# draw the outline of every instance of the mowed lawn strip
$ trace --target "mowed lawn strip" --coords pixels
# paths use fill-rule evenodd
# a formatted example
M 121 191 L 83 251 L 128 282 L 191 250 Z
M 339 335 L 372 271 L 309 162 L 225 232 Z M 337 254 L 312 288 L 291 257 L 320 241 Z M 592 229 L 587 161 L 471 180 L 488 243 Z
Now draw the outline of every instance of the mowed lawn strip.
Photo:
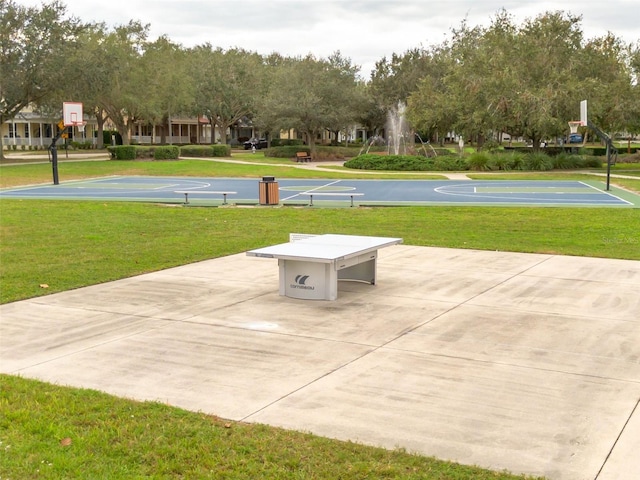
M 298 208 L 190 208 L 132 202 L 56 201 L 4 199 L 0 203 L 0 226 L 2 233 L 0 276 L 1 287 L 0 302 L 4 303 L 123 278 L 207 259 L 243 252 L 250 249 L 288 241 L 289 232 L 349 234 L 400 237 L 408 244 L 413 245 L 571 255 L 640 260 L 640 241 L 638 237 L 640 209 L 521 208 L 441 207 L 355 208 L 322 209 Z
M 176 161 L 72 161 L 59 163 L 58 172 L 60 182 L 90 178 L 97 178 L 115 175 L 124 176 L 178 176 L 255 178 L 257 182 L 262 176 L 275 176 L 279 178 L 368 178 L 372 175 L 351 170 L 345 173 L 342 167 L 338 170 L 325 168 L 319 169 L 298 169 L 293 161 L 285 160 L 274 163 L 261 163 L 255 160 L 251 163 L 238 163 L 210 160 L 185 159 Z M 46 163 L 19 165 L 0 165 L 0 188 L 14 187 L 34 184 L 53 183 L 52 166 Z M 375 172 L 375 178 L 399 178 L 445 179 L 439 172 L 415 173 L 397 173 Z

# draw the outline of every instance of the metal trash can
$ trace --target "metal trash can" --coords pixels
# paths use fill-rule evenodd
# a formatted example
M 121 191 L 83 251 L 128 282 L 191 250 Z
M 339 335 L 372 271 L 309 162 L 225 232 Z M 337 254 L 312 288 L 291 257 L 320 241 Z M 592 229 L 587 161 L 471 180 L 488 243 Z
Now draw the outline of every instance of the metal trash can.
M 260 205 L 279 205 L 279 187 L 278 182 L 275 181 L 275 177 L 269 176 L 264 176 L 259 183 L 259 201 Z

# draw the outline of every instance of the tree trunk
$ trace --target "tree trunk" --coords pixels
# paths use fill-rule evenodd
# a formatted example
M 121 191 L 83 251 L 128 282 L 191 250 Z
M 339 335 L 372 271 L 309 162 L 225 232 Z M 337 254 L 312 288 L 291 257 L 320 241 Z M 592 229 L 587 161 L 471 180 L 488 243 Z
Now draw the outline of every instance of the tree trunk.
M 230 126 L 230 124 L 221 120 L 219 120 L 220 132 L 221 136 L 221 140 L 223 144 L 227 145 L 229 144 L 229 140 L 227 135 L 227 131 Z
M 162 119 L 162 123 L 160 126 L 161 135 L 160 136 L 160 144 L 162 145 L 166 145 L 166 141 L 168 125 L 168 116 L 165 115 Z
M 534 134 L 531 136 L 532 144 L 532 148 L 534 152 L 539 152 L 540 150 L 540 138 L 538 135 Z
M 104 127 L 105 119 L 103 116 L 103 112 L 101 109 L 96 115 L 96 119 L 98 128 L 97 137 L 96 141 L 97 141 L 96 148 L 100 149 L 104 148 Z
M 309 148 L 311 153 L 313 153 L 315 149 L 315 132 L 311 132 L 307 131 L 305 133 L 307 137 L 307 140 Z

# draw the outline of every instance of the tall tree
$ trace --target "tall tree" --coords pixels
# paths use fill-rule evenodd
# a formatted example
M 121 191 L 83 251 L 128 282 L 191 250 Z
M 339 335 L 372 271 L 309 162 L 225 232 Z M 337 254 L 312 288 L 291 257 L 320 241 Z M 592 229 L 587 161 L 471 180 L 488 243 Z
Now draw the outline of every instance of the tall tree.
M 589 121 L 604 131 L 612 132 L 628 130 L 633 116 L 628 114 L 639 111 L 634 109 L 633 86 L 633 70 L 630 62 L 628 46 L 614 35 L 610 33 L 605 36 L 589 40 L 583 49 L 578 68 L 577 82 L 582 99 L 587 99 L 589 103 Z
M 67 16 L 66 7 L 58 1 L 43 4 L 41 8 L 20 6 L 11 0 L 0 0 L 0 125 L 14 118 L 16 114 L 29 105 L 42 102 L 53 93 L 62 89 L 67 79 L 67 74 L 63 67 L 64 61 L 77 47 L 77 36 L 84 26 L 76 19 Z M 0 158 L 3 158 L 2 138 L 0 138 Z
M 108 33 L 101 44 L 103 58 L 110 68 L 105 74 L 105 80 L 109 86 L 108 90 L 101 93 L 98 107 L 104 110 L 116 127 L 122 138 L 124 144 L 130 144 L 131 127 L 138 119 L 143 117 L 144 107 L 143 98 L 147 95 L 145 89 L 145 78 L 142 74 L 141 58 L 148 33 L 148 25 L 143 25 L 138 22 L 131 21 L 128 25 L 117 26 L 113 31 Z
M 628 48 L 628 54 L 627 59 L 631 76 L 631 89 L 628 108 L 625 113 L 626 119 L 626 131 L 631 134 L 636 134 L 640 133 L 640 39 L 634 44 L 630 44 Z
M 185 50 L 179 45 L 172 42 L 164 35 L 153 42 L 145 44 L 144 54 L 141 58 L 139 73 L 142 77 L 140 84 L 144 85 L 144 95 L 140 101 L 140 106 L 139 120 L 152 124 L 158 124 L 162 126 L 160 143 L 165 143 L 171 116 L 189 114 L 193 108 L 193 82 L 187 71 L 187 59 Z
M 409 97 L 407 103 L 407 117 L 411 124 L 424 140 L 437 141 L 444 141 L 445 135 L 453 129 L 460 116 L 461 108 L 465 107 L 464 102 L 452 102 L 446 87 L 445 81 L 452 71 L 453 65 L 451 51 L 447 44 L 440 46 L 434 46 L 428 54 L 430 59 L 430 67 Z
M 257 54 L 240 49 L 232 49 L 225 51 L 219 48 L 215 49 L 208 43 L 191 50 L 190 73 L 194 82 L 195 105 L 196 113 L 203 114 L 209 118 L 212 127 L 217 126 L 220 132 L 223 143 L 230 143 L 227 134 L 229 128 L 240 120 L 251 115 L 254 111 L 260 84 L 262 62 L 262 58 Z
M 69 72 L 62 95 L 62 99 L 52 97 L 47 102 L 53 107 L 63 100 L 77 101 L 83 103 L 83 113 L 87 115 L 93 115 L 96 119 L 98 130 L 96 139 L 98 148 L 103 148 L 103 128 L 107 117 L 104 109 L 100 106 L 102 98 L 109 95 L 111 86 L 110 77 L 112 66 L 108 56 L 104 53 L 104 46 L 108 33 L 105 24 L 91 24 L 78 35 L 78 43 L 81 47 L 76 50 L 66 58 L 66 67 Z
M 319 60 L 310 55 L 285 64 L 275 73 L 272 85 L 264 104 L 264 111 L 278 120 L 277 125 L 279 129 L 295 129 L 304 135 L 311 149 L 315 149 L 316 140 L 326 128 L 338 125 L 342 128 L 355 120 L 355 111 L 342 109 L 344 104 L 351 101 L 350 95 L 355 93 L 355 67 L 351 66 L 350 60 L 344 59 L 337 53 L 331 60 Z
M 464 22 L 460 29 L 454 30 L 450 48 L 449 72 L 440 83 L 433 79 L 424 80 L 412 98 L 411 111 L 420 122 L 441 122 L 454 111 L 457 118 L 452 122 L 456 132 L 480 137 L 508 132 L 513 137 L 522 136 L 532 141 L 534 148 L 538 148 L 542 139 L 566 135 L 568 120 L 576 119 L 579 102 L 582 98 L 592 97 L 597 107 L 593 114 L 603 114 L 602 121 L 614 127 L 615 119 L 622 119 L 626 98 L 631 98 L 631 76 L 624 63 L 619 41 L 610 36 L 585 43 L 580 25 L 581 18 L 562 12 L 548 12 L 526 21 L 520 26 L 514 24 L 511 16 L 504 10 L 498 13 L 489 28 L 468 28 Z M 434 115 L 422 113 L 431 109 Z
M 352 64 L 351 60 L 342 56 L 339 50 L 327 58 L 328 67 L 326 73 L 326 80 L 324 97 L 330 100 L 333 107 L 329 114 L 328 123 L 324 126 L 334 137 L 333 141 L 337 144 L 340 132 L 346 133 L 356 122 L 358 111 L 362 104 L 362 89 L 358 88 L 360 82 L 358 78 L 359 66 Z

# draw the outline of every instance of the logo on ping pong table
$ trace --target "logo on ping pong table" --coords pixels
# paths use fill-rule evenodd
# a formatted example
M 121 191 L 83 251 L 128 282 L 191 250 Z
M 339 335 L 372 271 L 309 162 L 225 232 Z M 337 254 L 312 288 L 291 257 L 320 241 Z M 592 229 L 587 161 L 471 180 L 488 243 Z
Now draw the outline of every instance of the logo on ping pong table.
M 314 290 L 315 288 L 314 286 L 306 285 L 307 280 L 309 279 L 309 275 L 297 275 L 295 278 L 295 283 L 291 284 L 290 287 L 293 288 L 301 289 Z

